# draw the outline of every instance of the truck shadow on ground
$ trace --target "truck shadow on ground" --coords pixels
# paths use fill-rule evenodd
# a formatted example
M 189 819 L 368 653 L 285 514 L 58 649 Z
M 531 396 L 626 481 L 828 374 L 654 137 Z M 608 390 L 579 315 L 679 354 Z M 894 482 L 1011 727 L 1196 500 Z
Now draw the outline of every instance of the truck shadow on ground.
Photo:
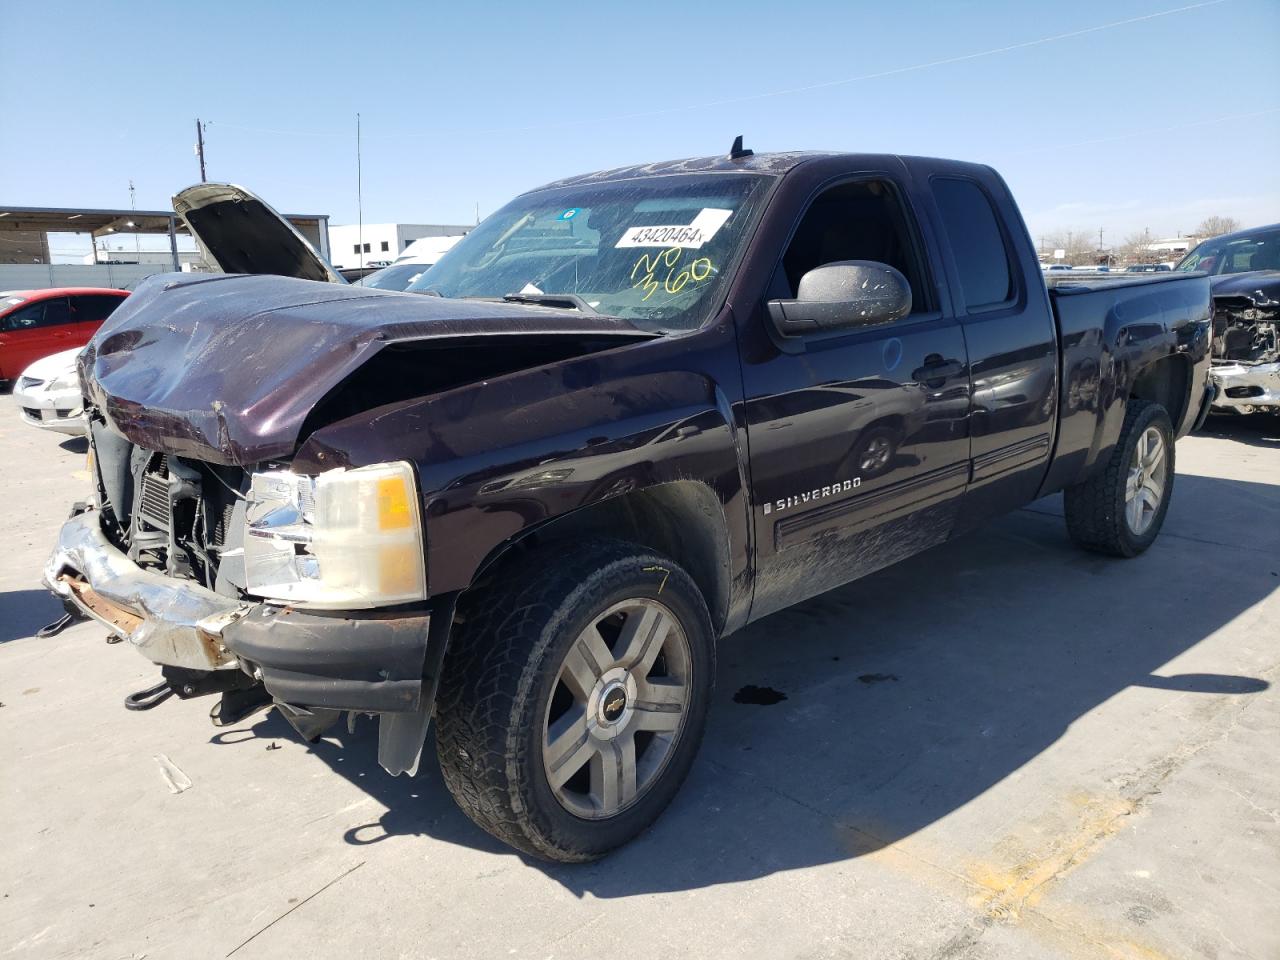
M 46 588 L 0 592 L 0 643 L 31 637 L 41 628 L 58 619 L 63 613 L 63 606 Z
M 1254 414 L 1241 416 L 1228 414 L 1209 416 L 1199 435 L 1229 439 L 1251 446 L 1275 449 L 1280 446 L 1280 415 Z
M 753 624 L 721 645 L 715 702 L 701 755 L 688 782 L 653 830 L 600 863 L 574 867 L 528 862 L 576 893 L 605 898 L 706 887 L 864 855 L 893 843 L 948 815 L 1016 772 L 1060 738 L 1071 724 L 1115 695 L 1139 686 L 1172 698 L 1246 696 L 1268 688 L 1265 680 L 1228 673 L 1179 672 L 1164 666 L 1279 588 L 1280 523 L 1259 524 L 1245 549 L 1229 543 L 1239 524 L 1217 544 L 1178 531 L 1199 532 L 1221 509 L 1227 517 L 1247 503 L 1280 517 L 1280 487 L 1181 475 L 1165 534 L 1145 556 L 1133 561 L 1114 560 L 1073 549 L 1051 502 L 1017 513 L 947 545 Z M 443 786 L 430 741 L 417 778 L 390 778 L 377 767 L 375 725 L 363 720 L 352 735 L 344 730 L 312 746 L 314 755 L 388 808 L 378 820 L 344 830 L 345 842 L 364 845 L 416 834 L 514 856 L 457 811 Z M 291 736 L 287 725 L 274 713 L 217 740 Z M 773 688 L 787 697 L 769 706 L 734 702 L 734 693 L 750 684 Z M 1271 555 L 1261 563 L 1245 562 L 1254 551 Z M 1107 744 L 1117 757 L 1127 746 Z

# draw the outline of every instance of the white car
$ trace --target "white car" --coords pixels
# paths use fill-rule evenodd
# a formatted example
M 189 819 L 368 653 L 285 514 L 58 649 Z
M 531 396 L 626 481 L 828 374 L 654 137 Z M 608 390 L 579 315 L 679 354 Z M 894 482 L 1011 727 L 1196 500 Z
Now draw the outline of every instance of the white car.
M 13 396 L 25 422 L 41 428 L 74 436 L 84 436 L 88 429 L 83 413 L 81 391 L 76 368 L 76 358 L 83 348 L 77 347 L 44 357 L 26 368 L 14 385 Z
M 463 237 L 456 236 L 420 238 L 409 245 L 401 256 L 391 264 L 357 281 L 358 285 L 379 289 L 403 291 Z

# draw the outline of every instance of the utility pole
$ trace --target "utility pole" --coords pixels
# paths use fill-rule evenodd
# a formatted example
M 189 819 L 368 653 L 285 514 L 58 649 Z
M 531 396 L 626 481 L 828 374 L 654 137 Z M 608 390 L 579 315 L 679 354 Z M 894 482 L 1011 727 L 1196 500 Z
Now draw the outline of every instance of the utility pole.
M 358 241 L 357 245 L 359 252 L 359 264 L 361 275 L 360 279 L 363 280 L 364 260 L 362 204 L 362 170 L 361 147 L 361 116 L 357 112 L 357 195 L 358 217 Z
M 196 130 L 197 135 L 196 152 L 199 161 L 201 182 L 207 182 L 205 157 L 204 153 L 203 134 L 203 125 L 199 118 L 195 118 Z
M 137 225 L 135 221 L 130 221 L 130 226 L 134 228 L 135 251 L 136 258 L 140 263 L 140 244 Z M 131 210 L 136 211 L 136 205 L 135 186 L 133 180 L 129 179 L 129 189 L 131 206 Z

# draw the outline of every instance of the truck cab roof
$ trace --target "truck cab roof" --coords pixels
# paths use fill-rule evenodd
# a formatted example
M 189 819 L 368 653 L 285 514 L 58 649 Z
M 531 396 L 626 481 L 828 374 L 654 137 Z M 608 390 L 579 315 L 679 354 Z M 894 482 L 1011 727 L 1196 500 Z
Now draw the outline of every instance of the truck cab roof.
M 792 151 L 788 152 L 756 153 L 734 159 L 727 155 L 706 156 L 638 164 L 572 176 L 548 183 L 529 192 L 621 180 L 689 174 L 723 173 L 727 174 L 742 173 L 779 177 L 806 163 L 821 160 L 847 160 L 850 167 L 864 167 L 869 170 L 905 165 L 908 161 L 919 160 L 974 171 L 991 171 L 989 166 L 969 162 L 901 155 L 830 151 Z

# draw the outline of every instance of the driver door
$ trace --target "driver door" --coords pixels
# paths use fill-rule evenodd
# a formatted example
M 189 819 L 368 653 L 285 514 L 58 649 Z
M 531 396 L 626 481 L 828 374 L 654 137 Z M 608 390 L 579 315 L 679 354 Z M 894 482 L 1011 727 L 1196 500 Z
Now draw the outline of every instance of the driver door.
M 968 479 L 970 390 L 967 352 L 961 328 L 929 280 L 922 245 L 900 184 L 878 176 L 844 181 L 822 191 L 811 201 L 776 267 L 768 298 L 793 298 L 801 276 L 819 265 L 844 260 L 869 260 L 894 266 L 907 278 L 913 293 L 912 313 L 898 321 L 812 334 L 743 363 L 757 565 L 753 619 L 834 587 L 942 541 L 949 535 Z M 770 324 L 762 303 L 755 322 Z

